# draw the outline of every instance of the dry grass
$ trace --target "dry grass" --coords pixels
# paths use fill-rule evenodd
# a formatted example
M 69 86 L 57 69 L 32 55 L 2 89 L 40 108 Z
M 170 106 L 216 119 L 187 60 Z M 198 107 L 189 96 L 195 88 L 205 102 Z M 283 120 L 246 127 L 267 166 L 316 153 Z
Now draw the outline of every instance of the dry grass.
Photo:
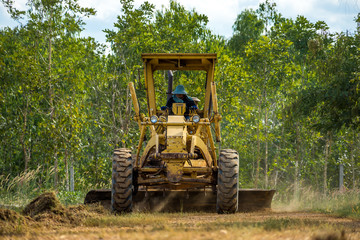
M 239 213 L 231 215 L 223 215 L 204 213 L 138 213 L 114 216 L 100 206 L 97 205 L 93 206 L 87 206 L 80 210 L 83 214 L 85 221 L 81 222 L 69 222 L 65 223 L 54 221 L 53 220 L 49 226 L 44 223 L 50 219 L 43 219 L 39 222 L 35 221 L 29 221 L 27 226 L 20 232 L 16 232 L 12 235 L 7 234 L 3 235 L 4 239 L 115 239 L 211 239 L 221 238 L 222 240 L 231 239 L 306 239 L 311 240 L 319 239 L 323 240 L 328 239 L 341 240 L 360 239 L 360 222 L 345 218 L 338 218 L 319 213 L 289 212 L 271 212 Z M 344 231 L 346 238 L 341 238 L 341 231 Z
M 81 205 L 66 207 L 59 202 L 54 193 L 50 192 L 41 195 L 26 206 L 24 212 L 25 216 L 11 210 L 5 209 L 0 210 L 0 235 L 4 239 L 97 239 L 190 239 L 214 239 L 218 238 L 224 239 L 303 239 L 340 240 L 360 238 L 360 221 L 347 218 L 339 218 L 320 213 L 292 212 L 271 212 L 273 211 L 220 215 L 213 213 L 203 213 L 199 212 L 189 213 L 136 213 L 120 215 L 114 215 L 100 205 Z M 346 235 L 341 236 L 342 230 Z
M 299 199 L 292 199 L 288 201 L 274 201 L 273 206 L 274 210 L 285 211 L 305 211 L 320 212 L 329 214 L 341 217 L 349 217 L 357 219 L 360 219 L 360 190 L 349 190 L 341 192 L 337 191 L 333 191 L 329 193 L 325 196 L 321 193 L 314 191 L 310 188 L 302 189 L 299 195 Z
M 34 197 L 38 195 L 40 190 L 38 182 L 38 178 L 42 171 L 39 165 L 37 169 L 25 171 L 13 178 L 10 178 L 10 175 L 0 175 L 0 207 L 5 206 L 9 208 L 16 209 L 20 208 L 28 202 Z
M 45 208 L 39 212 L 33 211 L 28 217 L 18 213 L 27 203 L 31 202 L 30 197 L 38 191 L 35 186 L 38 170 L 32 170 L 12 180 L 5 176 L 0 176 L 0 239 L 97 239 L 192 239 L 256 239 L 278 239 L 341 240 L 360 239 L 360 191 L 334 192 L 325 197 L 309 189 L 303 189 L 297 201 L 275 201 L 273 205 L 275 211 L 247 213 L 239 213 L 231 215 L 220 215 L 213 213 L 138 213 L 114 216 L 106 209 L 99 205 L 86 206 L 82 205 L 68 206 L 63 203 L 81 201 L 81 194 L 64 192 L 55 194 L 62 197 L 60 202 L 55 198 L 55 206 Z M 5 209 L 1 209 L 1 205 L 7 205 L 18 212 Z M 52 197 L 56 198 L 53 192 Z

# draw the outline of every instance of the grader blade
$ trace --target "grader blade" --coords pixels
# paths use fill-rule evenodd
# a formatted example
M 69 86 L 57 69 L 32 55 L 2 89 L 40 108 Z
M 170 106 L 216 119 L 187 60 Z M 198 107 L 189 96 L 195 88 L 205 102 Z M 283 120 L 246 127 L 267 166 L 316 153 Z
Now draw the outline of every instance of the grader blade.
M 216 194 L 210 189 L 204 189 L 206 190 L 173 191 L 151 190 L 139 190 L 136 195 L 133 196 L 133 210 L 136 211 L 161 212 L 190 212 L 195 211 L 210 212 L 214 212 L 216 208 Z M 275 191 L 276 190 L 241 189 L 239 192 L 238 212 L 267 210 L 271 209 L 271 204 Z M 92 190 L 86 194 L 84 204 L 99 203 L 106 208 L 110 208 L 111 204 L 111 190 L 105 189 L 99 190 Z

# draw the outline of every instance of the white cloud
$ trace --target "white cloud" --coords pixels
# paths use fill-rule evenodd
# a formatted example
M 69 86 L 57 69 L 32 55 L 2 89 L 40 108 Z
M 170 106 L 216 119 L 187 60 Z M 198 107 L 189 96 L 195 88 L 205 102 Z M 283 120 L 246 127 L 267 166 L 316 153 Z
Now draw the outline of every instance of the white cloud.
M 26 6 L 27 0 L 15 0 L 14 5 L 14 7 L 20 10 L 26 10 Z
M 314 8 L 316 0 L 293 1 L 283 0 L 279 0 L 275 2 L 277 3 L 277 8 L 282 14 L 300 15 L 306 15 L 310 12 L 314 10 Z
M 90 17 L 94 20 L 95 19 L 99 21 L 106 21 L 106 22 L 110 19 L 116 19 L 116 15 L 117 17 L 121 12 L 121 5 L 119 0 L 105 0 L 107 1 L 101 0 L 79 0 L 79 5 L 83 7 L 90 7 L 95 9 L 97 13 L 95 14 L 97 15 Z
M 14 27 L 18 25 L 18 23 L 12 19 L 8 13 L 6 8 L 4 7 L 2 3 L 0 3 L 0 27 Z M 23 10 L 21 11 L 26 10 L 26 4 L 27 0 L 19 0 L 14 3 L 14 6 L 16 9 Z
M 209 20 L 208 27 L 216 33 L 222 35 L 229 37 L 232 33 L 232 26 L 235 21 L 237 16 L 240 12 L 246 8 L 257 8 L 259 0 L 221 0 L 223 1 L 215 0 L 177 0 L 182 5 L 188 10 L 196 9 L 194 10 L 201 14 L 205 14 Z M 169 6 L 169 0 L 147 0 L 151 3 L 155 5 L 157 9 L 161 9 L 162 4 L 167 7 Z M 138 4 L 135 6 L 139 6 L 142 1 L 140 0 L 134 0 Z
M 242 11 L 241 6 L 243 3 L 243 1 L 231 0 L 222 1 L 214 0 L 203 0 L 195 1 L 187 0 L 183 0 L 179 2 L 184 5 L 188 9 L 195 9 L 199 13 L 207 15 L 209 20 L 208 26 L 216 33 L 221 33 L 222 35 L 229 36 L 232 34 L 232 26 L 235 21 L 238 14 Z

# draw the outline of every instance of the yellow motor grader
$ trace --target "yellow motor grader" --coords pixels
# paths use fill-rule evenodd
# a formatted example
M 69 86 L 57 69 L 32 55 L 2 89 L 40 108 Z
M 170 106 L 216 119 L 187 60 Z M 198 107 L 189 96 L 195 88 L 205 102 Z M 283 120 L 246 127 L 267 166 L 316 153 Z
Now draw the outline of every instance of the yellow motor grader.
M 130 212 L 134 209 L 140 209 L 136 205 L 146 208 L 150 210 L 168 208 L 175 210 L 197 210 L 214 211 L 216 206 L 217 213 L 235 213 L 238 209 L 265 208 L 270 207 L 271 201 L 274 191 L 250 190 L 239 190 L 239 159 L 237 151 L 230 149 L 217 149 L 215 142 L 221 143 L 220 125 L 221 117 L 219 113 L 214 75 L 215 65 L 217 58 L 217 54 L 204 54 L 178 53 L 174 54 L 158 53 L 146 53 L 141 55 L 144 65 L 144 73 L 147 102 L 147 116 L 140 112 L 138 101 L 133 82 L 129 83 L 135 114 L 134 118 L 137 122 L 140 130 L 140 138 L 135 152 L 125 148 L 115 149 L 113 156 L 112 190 L 97 190 L 89 192 L 84 203 L 111 200 L 111 208 L 115 213 Z M 171 108 L 161 108 L 156 102 L 154 73 L 159 70 L 184 71 L 196 70 L 206 72 L 204 104 L 202 109 L 193 108 L 188 109 L 185 103 L 181 102 L 172 104 Z M 172 90 L 172 82 L 169 81 L 168 95 Z M 150 135 L 145 142 L 147 131 Z

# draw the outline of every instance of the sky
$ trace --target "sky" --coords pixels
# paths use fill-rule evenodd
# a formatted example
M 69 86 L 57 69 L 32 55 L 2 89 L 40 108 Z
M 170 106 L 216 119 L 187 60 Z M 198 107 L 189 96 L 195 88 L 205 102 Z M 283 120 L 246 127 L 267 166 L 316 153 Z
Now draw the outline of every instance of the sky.
M 356 29 L 356 24 L 354 20 L 358 13 L 360 13 L 360 0 L 273 0 L 270 2 L 275 2 L 277 11 L 285 17 L 294 19 L 299 15 L 303 15 L 312 22 L 320 21 L 325 21 L 330 28 L 330 32 L 344 32 L 348 31 L 352 34 Z M 176 0 L 188 10 L 194 9 L 199 13 L 207 15 L 209 19 L 208 27 L 216 34 L 230 38 L 233 32 L 232 26 L 236 19 L 237 15 L 246 9 L 257 9 L 260 3 L 266 0 Z M 84 7 L 92 7 L 96 9 L 97 15 L 84 19 L 86 23 L 85 30 L 81 35 L 84 36 L 91 36 L 101 43 L 105 43 L 106 39 L 105 34 L 102 30 L 107 29 L 113 29 L 113 25 L 117 20 L 117 16 L 121 14 L 121 5 L 119 0 L 79 0 L 80 5 Z M 12 20 L 1 3 L 0 6 L 0 28 L 8 26 L 13 27 L 19 24 Z M 169 6 L 169 0 L 147 0 L 156 6 L 156 9 Z M 15 6 L 21 10 L 26 10 L 25 4 L 28 0 L 14 0 Z M 138 7 L 145 1 L 135 0 L 135 7 Z

